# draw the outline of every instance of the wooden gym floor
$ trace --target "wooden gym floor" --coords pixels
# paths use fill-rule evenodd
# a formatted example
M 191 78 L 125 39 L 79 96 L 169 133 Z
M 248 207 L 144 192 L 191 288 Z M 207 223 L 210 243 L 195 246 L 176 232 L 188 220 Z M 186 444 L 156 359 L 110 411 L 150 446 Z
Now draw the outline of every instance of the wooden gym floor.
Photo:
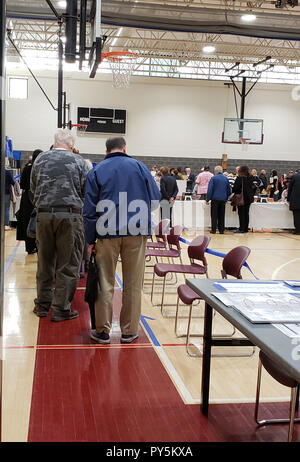
M 132 345 L 121 345 L 118 318 L 121 304 L 122 276 L 121 267 L 117 267 L 112 342 L 108 347 L 95 344 L 89 339 L 89 311 L 84 299 L 84 280 L 80 281 L 73 305 L 80 313 L 79 318 L 68 322 L 51 323 L 50 318 L 39 319 L 32 313 L 35 294 L 35 276 L 37 255 L 26 255 L 23 242 L 16 242 L 15 230 L 5 232 L 5 283 L 2 440 L 7 442 L 70 441 L 136 442 L 251 441 L 287 441 L 287 425 L 280 425 L 258 428 L 253 419 L 257 368 L 257 350 L 252 357 L 213 357 L 211 372 L 211 405 L 207 418 L 200 413 L 201 357 L 190 358 L 185 351 L 184 338 L 177 338 L 174 333 L 174 307 L 166 308 L 166 318 L 161 315 L 159 307 L 152 306 L 150 299 L 149 273 L 146 274 L 139 337 Z M 300 259 L 300 237 L 287 233 L 250 233 L 246 236 L 236 236 L 228 230 L 224 235 L 213 235 L 208 248 L 225 253 L 237 245 L 246 245 L 252 249 L 248 262 L 254 274 L 260 279 L 299 279 Z M 263 373 L 261 413 L 267 416 L 288 416 L 289 389 L 281 386 L 268 375 Z M 219 278 L 222 259 L 208 254 L 209 277 Z M 201 332 L 202 325 L 203 303 L 194 310 L 193 333 Z M 230 333 L 232 327 L 217 315 L 214 320 L 214 333 Z M 170 285 L 166 299 L 168 303 L 176 302 L 176 289 Z M 186 309 L 182 307 L 179 328 L 184 332 L 186 325 Z M 243 278 L 253 280 L 254 276 L 244 267 Z M 201 337 L 195 338 L 195 352 L 201 344 Z M 229 349 L 219 349 L 213 353 L 228 353 Z M 187 260 L 186 247 L 183 243 L 183 259 Z M 251 352 L 250 348 L 240 348 L 239 353 Z M 296 439 L 300 440 L 300 427 L 295 431 Z M 161 298 L 156 294 L 154 303 Z M 236 348 L 230 352 L 238 353 Z M 193 235 L 185 238 L 191 240 Z

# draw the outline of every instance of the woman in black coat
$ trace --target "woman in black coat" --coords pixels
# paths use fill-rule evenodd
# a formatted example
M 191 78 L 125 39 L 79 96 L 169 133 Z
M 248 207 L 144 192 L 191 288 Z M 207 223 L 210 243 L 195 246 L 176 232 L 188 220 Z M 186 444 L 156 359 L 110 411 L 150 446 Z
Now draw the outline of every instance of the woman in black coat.
M 28 254 L 33 254 L 37 252 L 35 239 L 31 238 L 27 236 L 27 229 L 31 214 L 34 208 L 31 200 L 30 183 L 30 178 L 32 166 L 35 160 L 42 150 L 35 150 L 32 157 L 32 162 L 27 164 L 24 168 L 21 175 L 20 182 L 20 187 L 22 191 L 22 195 L 19 210 L 17 214 L 17 233 L 16 237 L 18 241 L 25 241 L 25 249 Z
M 239 234 L 244 234 L 248 233 L 249 221 L 249 211 L 251 203 L 254 201 L 254 196 L 256 188 L 254 177 L 250 175 L 249 168 L 246 166 L 241 166 L 239 169 L 238 176 L 235 181 L 232 192 L 236 194 L 240 194 L 243 192 L 244 206 L 238 206 L 239 224 L 239 229 L 235 232 Z
M 293 213 L 295 230 L 292 232 L 295 234 L 300 235 L 300 171 L 298 170 L 293 176 L 289 183 L 288 187 L 288 191 L 287 200 L 289 203 L 289 207 L 290 209 Z

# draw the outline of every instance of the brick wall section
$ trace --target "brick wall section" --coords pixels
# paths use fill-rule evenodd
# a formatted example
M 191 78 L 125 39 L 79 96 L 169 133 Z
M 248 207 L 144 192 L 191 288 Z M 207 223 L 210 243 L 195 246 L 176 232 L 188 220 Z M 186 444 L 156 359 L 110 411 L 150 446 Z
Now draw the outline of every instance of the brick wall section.
M 212 172 L 216 165 L 221 165 L 221 159 L 215 158 L 191 158 L 169 157 L 160 157 L 162 158 L 147 156 L 132 156 L 144 163 L 150 169 L 155 165 L 158 167 L 165 165 L 171 168 L 175 168 L 180 167 L 184 170 L 184 167 L 189 166 L 195 174 L 199 173 L 204 165 L 209 165 Z M 234 173 L 236 167 L 240 165 L 248 165 L 250 169 L 255 168 L 259 173 L 261 169 L 265 169 L 268 176 L 272 169 L 277 170 L 278 175 L 286 173 L 291 169 L 295 171 L 296 169 L 300 168 L 300 159 L 299 162 L 283 160 L 283 161 L 239 159 L 229 159 L 227 171 L 229 172 L 233 171 Z M 94 163 L 99 163 L 104 159 L 105 155 L 88 154 L 80 153 L 83 157 L 88 159 Z M 22 151 L 21 162 L 21 168 L 23 168 L 32 152 L 28 151 Z

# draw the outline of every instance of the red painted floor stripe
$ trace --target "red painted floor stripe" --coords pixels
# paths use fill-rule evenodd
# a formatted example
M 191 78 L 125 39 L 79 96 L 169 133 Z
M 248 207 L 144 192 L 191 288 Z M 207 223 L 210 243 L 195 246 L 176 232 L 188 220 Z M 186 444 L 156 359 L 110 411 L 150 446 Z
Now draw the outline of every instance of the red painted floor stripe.
M 115 344 L 105 348 L 90 344 L 88 307 L 84 304 L 82 291 L 78 291 L 75 298 L 73 308 L 80 310 L 80 317 L 74 320 L 60 323 L 53 323 L 48 319 L 40 319 L 28 438 L 29 442 L 162 442 L 267 441 L 286 441 L 287 433 L 287 426 L 273 426 L 258 429 L 253 418 L 254 404 L 235 404 L 211 405 L 208 418 L 202 415 L 198 405 L 185 405 L 145 334 L 140 333 L 141 345 L 124 348 L 119 343 L 119 330 L 114 322 L 114 338 Z M 271 404 L 261 404 L 261 413 L 267 418 L 275 415 L 288 415 L 288 403 Z M 116 291 L 115 308 L 117 316 L 120 309 L 121 293 Z M 298 426 L 296 439 L 300 431 Z M 174 346 L 179 344 L 164 344 Z
M 78 290 L 75 295 L 72 305 L 72 309 L 79 311 L 79 317 L 73 320 L 56 323 L 51 321 L 51 314 L 49 314 L 47 318 L 41 318 L 39 324 L 38 341 L 38 345 L 82 345 L 95 344 L 90 338 L 90 317 L 88 304 L 84 302 L 84 290 Z M 121 307 L 122 294 L 119 290 L 115 291 L 114 302 L 114 311 L 113 328 L 111 334 L 111 344 L 120 344 L 120 338 L 121 334 L 118 320 Z M 150 343 L 148 338 L 140 326 L 139 331 L 138 342 L 143 344 L 145 343 L 149 344 Z

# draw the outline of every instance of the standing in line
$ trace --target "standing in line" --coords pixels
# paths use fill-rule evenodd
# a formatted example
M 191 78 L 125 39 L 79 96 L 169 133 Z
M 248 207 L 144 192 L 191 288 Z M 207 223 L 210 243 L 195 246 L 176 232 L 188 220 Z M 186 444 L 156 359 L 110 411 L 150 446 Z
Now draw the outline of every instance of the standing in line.
M 119 255 L 121 255 L 123 284 L 122 307 L 120 315 L 121 343 L 130 343 L 138 337 L 138 329 L 141 312 L 141 301 L 147 236 L 152 235 L 151 216 L 151 211 L 159 207 L 160 193 L 149 169 L 142 163 L 129 156 L 126 152 L 126 140 L 122 137 L 107 139 L 106 146 L 106 157 L 88 174 L 83 216 L 87 241 L 91 245 L 95 244 L 96 259 L 99 270 L 99 277 L 100 291 L 95 306 L 96 329 L 91 331 L 91 338 L 99 344 L 109 344 L 113 315 L 113 301 L 116 267 Z
M 5 230 L 10 230 L 10 225 L 9 227 L 10 219 L 10 211 L 11 193 L 11 189 L 13 185 L 14 187 L 14 182 L 12 174 L 8 169 L 5 169 L 5 201 L 4 218 Z
M 254 178 L 250 174 L 248 166 L 240 166 L 239 169 L 239 173 L 232 190 L 233 193 L 238 194 L 242 194 L 243 196 L 244 205 L 238 206 L 239 224 L 239 229 L 234 233 L 239 234 L 244 234 L 248 233 L 249 223 L 249 214 L 250 206 L 254 201 L 255 186 L 254 182 Z
M 259 177 L 261 184 L 259 188 L 260 189 L 260 193 L 262 193 L 262 191 L 267 189 L 268 183 L 268 181 L 266 175 L 266 170 L 262 169 L 260 174 Z
M 198 183 L 198 187 L 197 196 L 198 196 L 200 200 L 206 200 L 206 196 L 208 188 L 208 185 L 213 175 L 210 171 L 210 167 L 209 166 L 205 166 L 203 171 L 199 174 L 196 180 L 197 185 Z
M 231 189 L 229 181 L 223 174 L 223 168 L 220 166 L 216 166 L 214 170 L 215 176 L 212 177 L 208 185 L 208 188 L 206 196 L 206 203 L 211 202 L 211 234 L 216 234 L 216 230 L 218 229 L 220 234 L 224 234 L 225 228 L 225 211 L 226 203 L 228 199 L 231 194 Z
M 187 186 L 186 191 L 188 192 L 192 192 L 194 187 L 195 181 L 195 173 L 194 175 L 189 167 L 186 167 L 185 169 L 187 177 Z
M 16 239 L 19 241 L 25 241 L 25 249 L 28 254 L 33 254 L 37 252 L 36 243 L 36 239 L 27 236 L 27 229 L 30 219 L 31 214 L 34 208 L 32 201 L 33 198 L 30 189 L 30 178 L 32 166 L 39 154 L 40 154 L 44 151 L 38 149 L 33 152 L 32 159 L 24 168 L 21 175 L 20 182 L 20 187 L 22 191 L 22 194 L 19 211 L 17 213 L 17 224 Z
M 295 229 L 292 234 L 300 235 L 300 170 L 298 170 L 292 177 L 289 182 L 288 187 L 287 202 L 289 202 L 289 209 L 293 212 L 294 224 Z
M 272 170 L 270 178 L 270 187 L 271 185 L 270 192 L 270 198 L 273 198 L 276 191 L 277 191 L 278 185 L 278 177 L 277 172 L 276 170 Z
M 160 204 L 161 212 L 161 219 L 170 219 L 170 225 L 172 228 L 172 215 L 174 202 L 176 199 L 178 192 L 178 188 L 176 180 L 174 175 L 170 175 L 169 167 L 163 166 L 160 170 L 162 177 L 160 183 L 161 200 Z
M 38 253 L 37 276 L 37 297 L 35 301 L 34 313 L 39 317 L 46 317 L 52 307 L 52 321 L 56 322 L 68 320 L 78 317 L 78 312 L 70 308 L 77 286 L 81 261 L 83 252 L 84 238 L 82 211 L 86 179 L 89 170 L 87 164 L 81 156 L 73 153 L 75 139 L 71 131 L 67 129 L 59 129 L 55 135 L 54 147 L 49 151 L 40 154 L 32 166 L 31 177 L 31 191 L 33 195 L 33 202 L 37 210 L 37 216 L 36 237 Z

